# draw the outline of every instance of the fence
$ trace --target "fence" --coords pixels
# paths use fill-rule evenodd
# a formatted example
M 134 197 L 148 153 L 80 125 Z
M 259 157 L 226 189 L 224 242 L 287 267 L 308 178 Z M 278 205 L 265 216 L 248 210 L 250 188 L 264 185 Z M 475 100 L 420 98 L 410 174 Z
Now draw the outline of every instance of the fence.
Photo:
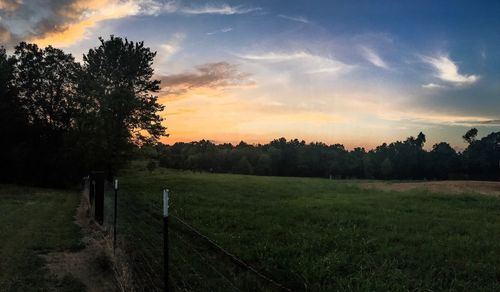
M 175 207 L 178 198 L 173 191 L 169 197 L 171 208 L 168 218 L 168 228 L 164 228 L 165 224 L 162 197 L 162 191 L 158 190 L 158 200 L 152 201 L 144 200 L 140 193 L 120 187 L 117 194 L 117 185 L 107 182 L 103 187 L 103 213 L 102 226 L 111 233 L 115 233 L 117 240 L 117 248 L 124 252 L 130 270 L 132 287 L 128 288 L 138 291 L 291 291 L 284 286 L 267 276 L 215 242 L 184 220 Z M 94 216 L 101 214 L 95 209 L 99 204 L 96 199 L 97 190 L 92 194 L 94 183 L 99 177 L 94 175 L 87 179 L 84 188 L 92 210 L 90 214 Z M 167 246 L 164 240 L 166 234 L 168 238 L 168 260 L 165 265 L 164 250 Z M 167 270 L 168 277 L 164 277 Z

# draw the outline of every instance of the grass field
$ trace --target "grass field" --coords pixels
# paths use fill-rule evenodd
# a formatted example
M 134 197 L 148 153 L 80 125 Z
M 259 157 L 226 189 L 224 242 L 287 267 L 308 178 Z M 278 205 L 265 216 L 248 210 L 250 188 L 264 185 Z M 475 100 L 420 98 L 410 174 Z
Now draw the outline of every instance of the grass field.
M 0 185 L 0 291 L 81 291 L 85 288 L 74 278 L 68 276 L 61 279 L 57 279 L 49 274 L 44 267 L 44 261 L 39 255 L 54 251 L 67 250 L 75 250 L 81 248 L 79 228 L 73 222 L 73 217 L 79 201 L 79 194 L 73 192 L 6 185 Z
M 170 188 L 172 196 L 171 203 L 172 212 L 189 223 L 222 246 L 272 278 L 295 291 L 500 291 L 500 201 L 498 197 L 475 194 L 446 194 L 414 190 L 402 192 L 358 188 L 355 182 L 308 178 L 288 178 L 199 173 L 160 169 L 151 174 L 146 171 L 128 171 L 121 176 L 119 228 L 133 250 L 140 256 L 135 260 L 140 274 L 145 275 L 150 271 L 161 271 L 161 188 Z M 217 254 L 204 247 L 202 243 L 175 229 L 175 221 L 170 237 L 171 247 L 171 285 L 178 290 L 221 291 L 273 290 L 271 286 L 261 286 L 248 275 L 244 275 Z M 149 275 L 147 281 L 159 281 Z

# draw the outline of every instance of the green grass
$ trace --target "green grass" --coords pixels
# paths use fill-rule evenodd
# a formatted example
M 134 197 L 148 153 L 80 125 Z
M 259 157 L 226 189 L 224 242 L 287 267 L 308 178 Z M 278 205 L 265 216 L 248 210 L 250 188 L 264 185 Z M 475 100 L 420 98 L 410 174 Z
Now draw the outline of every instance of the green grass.
M 44 261 L 39 255 L 54 251 L 75 250 L 81 248 L 79 228 L 73 222 L 73 217 L 79 201 L 79 194 L 75 192 L 25 187 L 10 185 L 0 185 L 0 291 L 79 291 L 83 290 L 82 284 L 75 279 L 69 276 L 59 279 L 49 275 L 48 271 L 44 268 Z
M 500 291 L 500 199 L 476 194 L 458 195 L 429 193 L 422 191 L 396 192 L 360 189 L 353 183 L 310 178 L 288 178 L 199 173 L 159 169 L 151 175 L 145 171 L 128 171 L 121 178 L 120 229 L 135 252 L 142 255 L 137 262 L 148 260 L 152 270 L 161 270 L 161 188 L 170 188 L 172 196 L 171 203 L 172 212 L 185 220 L 228 250 L 292 290 L 329 291 Z M 258 285 L 248 276 L 243 276 L 225 260 L 192 238 L 173 228 L 174 235 L 170 234 L 171 249 L 171 285 L 190 290 L 237 290 L 232 285 L 241 290 L 271 290 Z M 221 283 L 227 282 L 226 277 L 233 283 L 222 289 Z M 223 274 L 214 273 L 209 263 Z M 193 247 L 207 258 L 202 260 Z

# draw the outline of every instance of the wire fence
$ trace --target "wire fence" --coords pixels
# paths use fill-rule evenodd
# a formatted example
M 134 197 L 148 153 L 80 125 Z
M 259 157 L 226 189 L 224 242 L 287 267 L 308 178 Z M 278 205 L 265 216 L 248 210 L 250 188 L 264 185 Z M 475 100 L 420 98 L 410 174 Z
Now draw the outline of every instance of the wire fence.
M 138 194 L 122 189 L 118 191 L 115 215 L 115 189 L 113 184 L 106 183 L 103 198 L 104 213 L 102 225 L 104 229 L 112 233 L 116 230 L 117 242 L 117 247 L 124 252 L 129 269 L 132 286 L 128 288 L 137 291 L 292 291 L 274 280 L 223 247 L 181 217 L 187 210 L 180 211 L 174 208 L 170 214 L 168 228 L 168 275 L 165 275 L 164 260 L 164 234 L 161 195 L 158 191 L 158 200 L 150 202 L 139 198 Z M 92 179 L 88 178 L 85 184 L 85 194 L 89 198 L 92 186 Z M 174 193 L 170 200 L 174 207 L 177 199 Z M 168 287 L 165 287 L 165 277 L 168 277 Z M 90 207 L 95 208 L 96 203 L 94 199 Z M 89 214 L 96 214 L 94 209 Z

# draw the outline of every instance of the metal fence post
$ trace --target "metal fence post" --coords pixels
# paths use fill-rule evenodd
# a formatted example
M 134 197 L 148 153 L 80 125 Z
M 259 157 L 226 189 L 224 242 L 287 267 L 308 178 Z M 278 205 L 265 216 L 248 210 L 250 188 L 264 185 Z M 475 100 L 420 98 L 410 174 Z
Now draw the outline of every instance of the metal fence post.
M 169 196 L 168 198 L 169 193 L 169 189 L 164 189 L 163 192 L 163 206 L 164 238 L 164 291 L 166 292 L 169 290 L 168 285 L 168 275 L 169 277 L 168 268 L 168 208 L 169 208 L 168 204 Z
M 117 241 L 116 237 L 117 231 L 116 233 L 117 227 L 117 203 L 118 185 L 118 179 L 115 179 L 114 184 L 114 219 L 113 238 L 113 251 L 115 254 L 116 246 L 116 241 Z
M 94 198 L 96 190 L 96 182 L 94 178 L 92 176 L 91 181 L 91 186 L 92 184 L 91 188 L 90 197 L 89 195 L 90 199 L 90 203 L 92 207 L 94 203 Z

